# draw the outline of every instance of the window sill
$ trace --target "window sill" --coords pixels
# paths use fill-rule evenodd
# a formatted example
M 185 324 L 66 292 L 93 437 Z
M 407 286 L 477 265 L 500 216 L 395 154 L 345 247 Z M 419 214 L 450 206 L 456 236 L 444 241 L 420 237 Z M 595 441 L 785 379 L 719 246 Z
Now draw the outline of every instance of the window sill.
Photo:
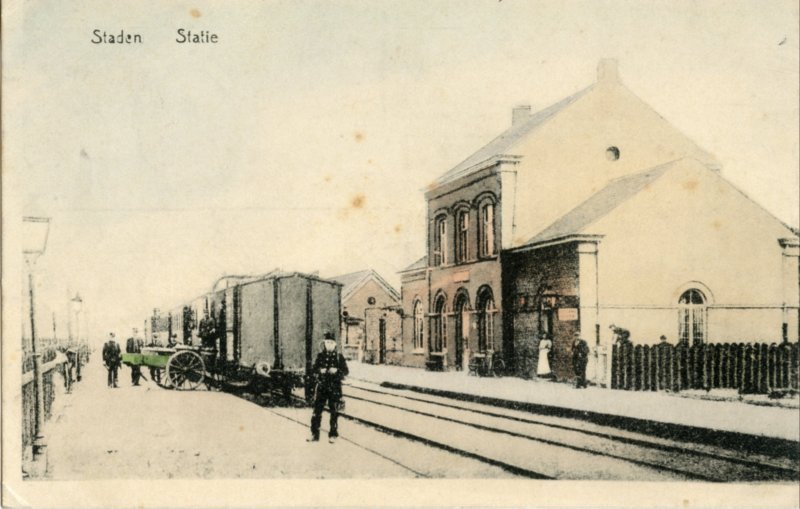
M 414 355 L 423 355 L 425 354 L 425 350 L 421 348 L 419 348 L 411 351 L 411 354 Z

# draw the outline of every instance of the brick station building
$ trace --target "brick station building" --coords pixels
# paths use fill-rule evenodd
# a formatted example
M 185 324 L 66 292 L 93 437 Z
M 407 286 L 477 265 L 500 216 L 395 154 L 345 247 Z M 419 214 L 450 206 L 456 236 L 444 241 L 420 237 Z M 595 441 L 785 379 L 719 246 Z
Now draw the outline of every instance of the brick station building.
M 629 329 L 634 343 L 653 344 L 664 333 L 671 342 L 798 341 L 798 232 L 780 221 L 723 178 L 717 159 L 691 141 L 621 83 L 615 60 L 602 60 L 594 84 L 534 114 L 527 105 L 513 109 L 511 127 L 436 180 L 427 190 L 427 254 L 402 271 L 402 365 L 439 369 L 462 369 L 470 352 L 500 352 L 517 376 L 534 375 L 540 337 L 553 339 L 556 377 L 563 380 L 571 379 L 571 341 L 576 330 L 591 345 L 589 375 L 596 383 L 608 383 L 611 323 Z

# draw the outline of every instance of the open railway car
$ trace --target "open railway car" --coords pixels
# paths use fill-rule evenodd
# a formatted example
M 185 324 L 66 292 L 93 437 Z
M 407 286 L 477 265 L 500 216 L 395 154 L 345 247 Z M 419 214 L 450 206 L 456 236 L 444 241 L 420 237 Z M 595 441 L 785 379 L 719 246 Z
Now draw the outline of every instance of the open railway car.
M 180 349 L 190 346 L 197 349 L 203 360 L 203 376 L 210 382 L 216 382 L 225 387 L 244 387 L 257 392 L 280 389 L 286 392 L 297 386 L 305 386 L 308 395 L 310 381 L 310 369 L 325 332 L 333 333 L 340 344 L 340 322 L 341 284 L 314 276 L 296 273 L 273 273 L 260 277 L 223 278 L 228 286 L 212 292 L 170 312 L 166 318 L 153 318 L 151 331 L 167 337 L 172 333 L 177 334 Z

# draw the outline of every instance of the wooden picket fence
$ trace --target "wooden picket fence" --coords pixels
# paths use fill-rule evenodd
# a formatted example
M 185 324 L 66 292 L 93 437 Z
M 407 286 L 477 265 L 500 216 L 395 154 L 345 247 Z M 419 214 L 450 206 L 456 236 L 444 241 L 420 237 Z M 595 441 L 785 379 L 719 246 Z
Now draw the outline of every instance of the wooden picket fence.
M 611 389 L 653 391 L 663 390 L 676 391 L 692 389 L 736 389 L 743 393 L 757 393 L 766 394 L 781 390 L 798 390 L 800 374 L 798 370 L 800 347 L 798 343 L 766 344 L 724 343 L 687 346 L 659 345 L 636 345 L 628 344 L 614 346 L 612 352 Z

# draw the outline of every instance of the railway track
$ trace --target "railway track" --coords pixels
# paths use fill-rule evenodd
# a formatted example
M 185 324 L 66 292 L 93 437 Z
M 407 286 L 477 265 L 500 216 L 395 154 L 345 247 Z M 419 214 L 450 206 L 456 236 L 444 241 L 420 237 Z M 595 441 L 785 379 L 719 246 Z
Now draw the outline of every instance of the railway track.
M 387 387 L 364 381 L 348 380 L 344 388 L 346 409 L 341 416 L 387 434 L 418 442 L 488 464 L 522 477 L 541 479 L 689 480 L 710 482 L 797 481 L 800 477 L 800 465 L 797 458 L 780 458 L 743 453 L 703 444 L 670 440 L 571 418 L 555 417 Z M 350 437 L 350 441 L 357 442 L 359 437 Z

